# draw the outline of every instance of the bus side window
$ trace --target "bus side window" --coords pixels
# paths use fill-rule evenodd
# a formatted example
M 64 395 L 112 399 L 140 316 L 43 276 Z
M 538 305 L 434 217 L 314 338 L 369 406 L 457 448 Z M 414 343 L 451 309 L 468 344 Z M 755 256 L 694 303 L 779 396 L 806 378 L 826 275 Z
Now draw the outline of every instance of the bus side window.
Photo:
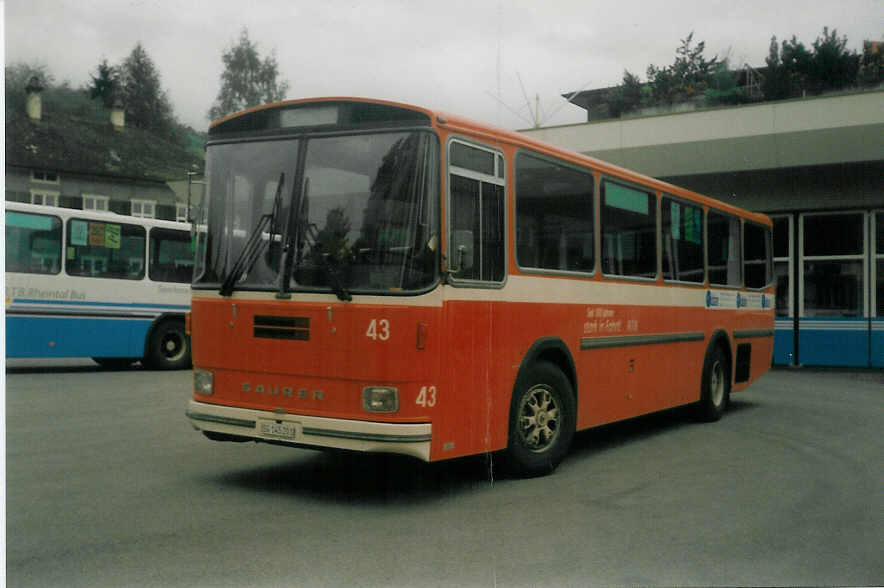
M 674 200 L 664 196 L 662 203 L 662 227 L 663 255 L 662 260 L 663 276 L 665 280 L 671 280 L 698 283 L 704 282 L 703 240 L 703 212 L 701 207 Z
M 707 217 L 709 239 L 708 244 L 708 275 L 710 284 L 739 287 L 742 283 L 741 268 L 740 222 L 737 217 L 727 215 L 710 210 Z
M 536 156 L 520 153 L 516 160 L 516 185 L 517 237 L 516 248 L 517 262 L 521 267 L 586 272 L 591 272 L 595 270 L 593 200 L 594 176 L 586 170 L 580 170 Z
M 744 268 L 745 284 L 747 288 L 762 288 L 768 285 L 772 280 L 771 232 L 768 227 L 745 221 L 744 228 Z
M 603 273 L 610 275 L 650 278 L 656 277 L 656 197 L 652 194 L 605 180 L 602 185 L 601 225 L 602 237 L 602 263 Z
M 66 246 L 66 270 L 69 275 L 75 276 L 137 280 L 143 279 L 145 272 L 144 260 L 146 235 L 144 227 L 128 224 L 103 222 L 81 219 L 69 219 Z
M 56 274 L 60 272 L 61 247 L 61 221 L 57 217 L 12 211 L 7 211 L 5 215 L 5 252 L 6 271 L 10 272 L 44 274 Z
M 191 238 L 189 232 L 162 228 L 151 228 L 150 233 L 150 249 L 148 273 L 150 279 L 154 281 L 188 283 L 192 280 L 193 266 L 193 253 L 191 247 Z

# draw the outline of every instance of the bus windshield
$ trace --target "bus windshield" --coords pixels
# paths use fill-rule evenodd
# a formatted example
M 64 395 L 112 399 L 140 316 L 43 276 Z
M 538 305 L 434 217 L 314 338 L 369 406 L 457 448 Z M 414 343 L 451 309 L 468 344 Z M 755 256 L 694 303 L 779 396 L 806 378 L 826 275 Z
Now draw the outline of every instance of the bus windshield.
M 222 143 L 207 147 L 207 197 L 199 216 L 197 267 L 195 274 L 195 287 L 216 287 L 224 282 L 236 290 L 333 291 L 343 298 L 351 293 L 412 292 L 427 289 L 438 280 L 438 141 L 431 133 L 407 131 Z

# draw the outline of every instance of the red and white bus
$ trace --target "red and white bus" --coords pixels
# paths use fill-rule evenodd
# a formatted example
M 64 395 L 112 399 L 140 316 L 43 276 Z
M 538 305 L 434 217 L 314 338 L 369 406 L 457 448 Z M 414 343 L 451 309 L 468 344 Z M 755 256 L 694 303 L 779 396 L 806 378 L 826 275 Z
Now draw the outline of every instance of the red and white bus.
M 770 219 L 663 182 L 511 132 L 431 110 L 379 100 L 326 98 L 283 102 L 250 109 L 212 124 L 207 145 L 207 199 L 197 221 L 197 251 L 190 326 L 193 341 L 194 391 L 186 415 L 211 440 L 272 442 L 292 446 L 406 454 L 431 461 L 499 450 L 514 472 L 528 476 L 549 473 L 561 462 L 576 431 L 681 405 L 694 405 L 700 419 L 718 420 L 731 395 L 762 375 L 771 363 L 774 322 Z

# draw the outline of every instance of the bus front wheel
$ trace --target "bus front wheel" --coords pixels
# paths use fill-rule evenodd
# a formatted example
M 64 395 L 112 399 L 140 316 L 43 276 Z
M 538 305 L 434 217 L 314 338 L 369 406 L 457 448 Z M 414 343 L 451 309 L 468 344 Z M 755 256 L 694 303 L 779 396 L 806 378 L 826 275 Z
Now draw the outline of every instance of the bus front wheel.
M 695 409 L 695 414 L 698 420 L 706 422 L 712 422 L 720 419 L 729 402 L 731 369 L 726 355 L 720 344 L 715 344 L 707 352 L 703 366 L 701 388 L 701 398 Z
M 146 364 L 155 369 L 171 370 L 188 368 L 191 364 L 191 353 L 190 338 L 186 335 L 184 321 L 172 320 L 166 320 L 155 326 L 150 335 L 145 356 Z
M 541 361 L 528 368 L 517 380 L 511 404 L 508 441 L 505 457 L 509 469 L 518 476 L 531 477 L 549 474 L 555 469 L 564 457 L 573 438 L 576 424 L 576 413 L 574 397 L 570 382 L 560 369 L 548 362 Z

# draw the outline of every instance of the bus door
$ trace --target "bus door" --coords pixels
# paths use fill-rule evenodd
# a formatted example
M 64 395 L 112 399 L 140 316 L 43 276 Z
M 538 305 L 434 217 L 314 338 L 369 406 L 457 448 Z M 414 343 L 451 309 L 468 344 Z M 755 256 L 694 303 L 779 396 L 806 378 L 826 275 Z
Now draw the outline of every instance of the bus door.
M 502 338 L 496 335 L 504 325 L 495 325 L 495 314 L 500 306 L 493 301 L 505 281 L 505 185 L 503 156 L 497 150 L 453 139 L 448 146 L 448 235 L 446 265 L 448 283 L 445 296 L 447 356 L 448 389 L 465 392 L 458 395 L 459 408 L 439 413 L 448 421 L 441 429 L 453 432 L 450 439 L 440 439 L 444 457 L 486 450 L 493 436 L 491 414 L 507 414 L 508 410 L 493 406 L 493 391 L 500 390 L 502 375 L 494 368 L 504 363 L 494 358 L 501 356 L 501 351 L 494 348 Z

